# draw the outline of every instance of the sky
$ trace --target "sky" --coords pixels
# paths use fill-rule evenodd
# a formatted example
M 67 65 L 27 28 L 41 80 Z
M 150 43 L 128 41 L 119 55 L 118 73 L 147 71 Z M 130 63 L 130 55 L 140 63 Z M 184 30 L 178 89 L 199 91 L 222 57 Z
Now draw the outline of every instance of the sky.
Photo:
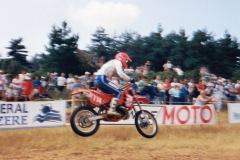
M 45 47 L 48 43 L 48 36 L 52 29 L 52 25 L 60 25 L 62 21 L 66 20 L 74 33 L 80 35 L 79 44 L 79 49 L 86 49 L 91 42 L 91 35 L 95 32 L 97 27 L 101 26 L 104 27 L 109 35 L 119 34 L 125 31 L 135 31 L 144 36 L 149 35 L 150 32 L 156 31 L 160 23 L 164 30 L 163 34 L 167 34 L 174 31 L 178 31 L 185 28 L 187 35 L 191 36 L 193 32 L 199 29 L 206 29 L 217 38 L 223 37 L 226 30 L 240 41 L 240 12 L 239 8 L 240 4 L 240 0 L 152 0 L 0 0 L 0 56 L 5 57 L 7 52 L 6 46 L 9 46 L 9 40 L 23 37 L 23 43 L 29 52 L 29 60 L 37 53 L 45 52 Z

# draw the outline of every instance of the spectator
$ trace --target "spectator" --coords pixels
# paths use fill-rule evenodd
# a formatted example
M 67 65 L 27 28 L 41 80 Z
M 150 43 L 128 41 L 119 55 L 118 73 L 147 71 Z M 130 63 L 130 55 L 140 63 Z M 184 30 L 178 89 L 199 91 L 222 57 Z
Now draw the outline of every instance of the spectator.
M 215 99 L 211 97 L 207 96 L 207 94 L 206 90 L 200 90 L 200 94 L 196 99 L 195 104 L 194 102 L 194 106 L 198 106 L 202 107 L 209 103 L 210 102 L 215 102 Z M 207 113 L 208 111 L 201 110 L 203 111 L 203 117 L 206 117 L 207 115 Z
M 20 98 L 22 87 L 22 82 L 19 78 L 19 75 L 16 75 L 14 79 L 13 78 L 12 83 L 13 91 L 14 101 L 16 101 L 20 100 Z
M 4 98 L 5 101 L 14 101 L 14 88 L 12 82 L 6 89 L 5 95 Z
M 136 68 L 136 70 L 135 70 L 138 75 L 143 76 L 147 76 L 147 75 L 149 72 L 151 68 L 151 62 L 149 61 L 145 61 L 147 62 L 143 65 Z
M 83 87 L 81 81 L 80 77 L 75 75 L 74 78 L 74 83 L 72 89 L 72 91 L 74 91 L 79 89 Z
M 196 106 L 203 106 L 210 102 L 216 101 L 211 97 L 207 96 L 207 94 L 206 90 L 200 90 L 200 94 L 196 99 L 195 103 L 193 104 Z
M 180 94 L 181 94 L 180 90 L 182 85 L 179 83 L 172 83 L 172 85 L 171 83 L 172 87 L 169 91 L 170 98 L 171 104 L 180 104 L 178 102 L 182 101 L 180 99 Z
M 145 76 L 141 76 L 139 81 L 136 82 L 138 90 L 137 89 L 137 93 L 141 93 L 145 86 L 146 84 L 147 86 L 147 78 Z
M 166 98 L 167 104 L 170 100 L 169 90 L 171 89 L 171 82 L 169 78 L 167 78 L 166 80 L 165 78 L 164 86 L 166 90 Z
M 19 75 L 19 79 L 23 82 L 25 79 L 25 75 L 27 74 L 26 70 L 22 70 L 20 74 Z
M 33 88 L 33 83 L 30 76 L 24 76 L 24 80 L 22 86 L 22 94 L 24 98 L 24 100 L 29 101 L 27 100 L 32 100 L 33 94 L 33 90 L 34 86 Z
M 168 71 L 167 72 L 172 70 L 173 65 L 172 64 L 170 60 L 168 60 L 163 66 L 164 71 Z
M 51 73 L 49 74 L 48 85 L 47 91 L 54 90 L 56 89 L 57 83 L 57 73 L 55 72 L 53 73 Z
M 231 81 L 229 81 L 225 84 L 224 89 L 225 91 L 224 92 L 229 101 L 235 101 L 237 97 L 236 94 L 237 94 L 237 90 L 235 89 L 233 83 L 232 85 Z
M 81 80 L 83 85 L 87 85 L 89 81 L 91 74 L 91 73 L 86 71 L 82 77 L 81 75 Z
M 66 81 L 66 87 L 68 90 L 72 90 L 73 86 L 75 81 L 73 76 L 70 72 L 70 74 L 68 74 L 68 77 Z
M 34 87 L 33 91 L 33 95 L 34 97 L 38 97 L 40 95 L 39 90 L 41 86 L 41 82 L 38 76 L 35 76 L 34 80 L 33 81 L 33 87 Z
M 166 97 L 167 99 L 166 93 L 166 89 L 163 81 L 162 80 L 158 80 L 159 83 L 157 83 L 157 86 L 156 86 L 158 90 L 160 97 L 160 103 L 164 104 L 165 102 L 166 104 Z
M 240 92 L 240 80 L 237 80 L 236 85 L 235 83 L 235 88 L 239 94 Z
M 47 84 L 46 77 L 42 76 L 41 77 L 40 81 L 41 85 L 39 89 L 39 93 L 41 97 L 42 96 L 46 95 L 45 91 L 46 93 Z
M 148 97 L 153 103 L 157 103 L 157 104 L 161 103 L 161 100 L 159 98 L 163 95 L 161 95 L 156 87 L 156 84 L 152 83 L 154 84 L 150 84 L 146 82 L 144 87 L 140 94 Z
M 197 85 L 190 85 L 188 89 L 189 95 L 189 102 L 194 102 L 192 101 L 198 97 L 200 93 L 197 87 L 195 86 Z
M 195 84 L 194 79 L 190 79 L 188 83 L 188 87 L 195 87 Z
M 3 73 L 3 70 L 0 70 L 0 98 L 3 99 L 4 98 L 4 94 L 6 87 L 5 89 L 6 85 L 6 79 Z
M 161 75 L 157 75 L 153 81 L 154 83 L 158 84 L 162 82 L 162 80 L 160 76 Z
M 214 104 L 216 111 L 219 112 L 221 111 L 223 105 L 223 101 L 225 97 L 224 94 L 224 88 L 223 83 L 220 79 L 220 81 L 218 81 L 214 89 L 213 94 L 214 99 L 216 99 L 216 102 Z
M 57 79 L 57 85 L 58 89 L 62 94 L 66 83 L 66 81 L 65 74 L 63 73 L 61 73 L 59 77 Z
M 179 102 L 182 104 L 188 104 L 189 93 L 187 87 L 182 84 L 180 87 L 180 97 Z
M 170 89 L 171 89 L 171 82 L 169 78 L 168 77 L 165 81 L 164 86 L 167 91 Z
M 237 99 L 239 102 L 240 98 L 240 80 L 237 80 L 237 84 L 236 82 L 235 87 L 237 94 Z
M 142 75 L 145 76 L 148 74 L 151 68 L 151 63 L 152 62 L 148 61 L 144 64 L 143 69 L 143 71 Z
M 179 67 L 181 66 L 175 66 L 177 67 L 173 67 L 173 71 L 175 71 L 176 72 L 178 76 L 183 76 L 184 74 L 183 70 Z
M 206 88 L 207 94 L 208 96 L 212 95 L 214 90 L 215 86 L 210 80 L 208 83 L 207 81 Z
M 206 88 L 206 81 L 204 80 L 200 80 L 200 81 L 197 86 L 199 90 L 205 90 Z

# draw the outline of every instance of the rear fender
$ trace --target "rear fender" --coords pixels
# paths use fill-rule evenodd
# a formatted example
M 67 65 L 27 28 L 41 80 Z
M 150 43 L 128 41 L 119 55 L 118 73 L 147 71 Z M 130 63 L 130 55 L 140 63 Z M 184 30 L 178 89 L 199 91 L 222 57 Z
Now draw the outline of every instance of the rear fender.
M 72 91 L 71 95 L 82 94 L 89 94 L 91 92 L 89 90 L 85 89 L 79 89 Z
M 113 96 L 109 94 L 104 93 L 96 90 L 88 89 L 79 89 L 74 91 L 73 90 L 72 95 L 80 94 L 83 95 L 87 97 L 89 102 L 91 106 L 97 107 L 101 106 L 110 102 Z

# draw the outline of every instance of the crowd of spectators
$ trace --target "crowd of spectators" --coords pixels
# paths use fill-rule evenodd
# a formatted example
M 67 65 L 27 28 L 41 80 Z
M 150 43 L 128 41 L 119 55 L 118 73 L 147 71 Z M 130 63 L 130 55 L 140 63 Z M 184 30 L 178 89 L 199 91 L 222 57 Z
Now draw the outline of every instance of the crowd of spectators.
M 61 73 L 59 74 L 55 72 L 53 73 L 48 73 L 47 75 L 43 76 L 35 76 L 30 73 L 26 73 L 25 71 L 12 77 L 12 76 L 6 73 L 5 74 L 3 70 L 0 70 L 0 96 L 1 100 L 8 101 L 26 101 L 35 100 L 41 98 L 55 98 L 57 97 L 52 97 L 51 93 L 55 93 L 55 96 L 63 94 L 65 92 L 69 93 L 75 89 L 81 88 L 84 87 L 84 88 L 89 87 L 93 87 L 93 83 L 94 79 L 92 75 L 88 72 L 85 72 L 85 74 L 80 76 L 76 75 L 68 74 L 66 77 L 65 73 Z
M 200 106 L 204 105 L 207 103 L 213 103 L 216 109 L 216 111 L 220 111 L 223 107 L 224 101 L 233 102 L 240 100 L 240 82 L 239 80 L 235 82 L 231 81 L 230 79 L 226 79 L 222 77 L 217 77 L 216 75 L 209 73 L 208 69 L 205 67 L 200 68 L 199 74 L 201 78 L 197 81 L 193 79 L 183 78 L 184 73 L 179 66 L 176 67 L 171 64 L 171 61 L 167 61 L 167 63 L 163 65 L 164 72 L 176 72 L 179 78 L 168 78 L 162 79 L 160 75 L 158 75 L 153 79 L 149 80 L 148 77 L 144 76 L 137 80 L 136 85 L 137 83 L 137 91 L 140 95 L 147 96 L 153 103 L 160 104 L 194 104 Z
M 203 105 L 209 102 L 213 102 L 217 111 L 221 110 L 224 101 L 235 101 L 240 100 L 240 80 L 234 83 L 230 80 L 219 77 L 209 73 L 205 67 L 200 70 L 201 79 L 198 82 L 193 79 L 181 78 L 167 78 L 163 79 L 159 74 L 154 79 L 150 79 L 145 75 L 138 75 L 134 87 L 138 94 L 148 97 L 152 103 L 159 104 L 190 104 Z M 40 97 L 47 97 L 51 98 L 51 91 L 61 94 L 66 91 L 70 93 L 75 90 L 81 88 L 90 88 L 94 87 L 94 74 L 87 72 L 82 76 L 70 74 L 66 75 L 63 73 L 49 73 L 44 76 L 34 76 L 30 73 L 23 72 L 13 77 L 11 77 L 0 69 L 0 96 L 2 100 L 9 101 L 23 101 L 34 100 Z M 169 60 L 163 67 L 165 72 L 181 72 L 177 75 L 181 76 L 185 73 L 178 67 L 174 67 Z M 120 86 L 125 83 L 116 77 L 113 77 L 112 80 L 115 84 Z M 133 70 L 132 69 L 130 74 L 139 74 L 139 71 Z
M 203 79 L 196 83 L 193 79 L 163 79 L 159 76 L 155 76 L 157 77 L 153 80 L 149 80 L 145 77 L 143 77 L 136 82 L 138 87 L 137 92 L 141 95 L 147 96 L 153 103 L 160 104 L 187 104 L 204 105 L 209 102 L 214 103 L 217 111 L 221 110 L 224 101 L 235 101 L 240 100 L 240 81 L 233 83 L 229 80 L 219 77 L 215 81 L 207 80 Z

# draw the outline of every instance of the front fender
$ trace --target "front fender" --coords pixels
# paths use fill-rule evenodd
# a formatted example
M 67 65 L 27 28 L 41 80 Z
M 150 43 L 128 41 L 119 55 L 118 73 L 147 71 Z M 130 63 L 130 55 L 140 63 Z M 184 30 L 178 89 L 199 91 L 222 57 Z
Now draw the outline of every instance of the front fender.
M 151 101 L 147 98 L 143 96 L 136 95 L 136 97 L 135 97 L 138 102 L 144 104 L 149 104 Z

